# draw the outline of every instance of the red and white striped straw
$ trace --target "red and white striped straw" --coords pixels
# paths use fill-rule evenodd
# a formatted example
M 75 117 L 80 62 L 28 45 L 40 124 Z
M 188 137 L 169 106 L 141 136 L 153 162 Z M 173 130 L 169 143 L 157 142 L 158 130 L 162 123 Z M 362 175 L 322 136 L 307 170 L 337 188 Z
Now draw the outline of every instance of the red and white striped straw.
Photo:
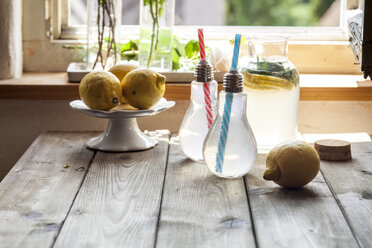
M 210 128 L 213 122 L 212 106 L 210 94 L 209 82 L 204 82 L 203 86 L 206 114 L 207 119 L 208 129 Z M 204 42 L 204 38 L 203 29 L 198 29 L 198 33 L 199 43 L 200 53 L 201 61 L 206 61 L 205 46 Z
M 200 50 L 200 56 L 202 61 L 205 61 L 206 60 L 205 49 L 204 38 L 203 29 L 198 29 L 199 46 Z
M 210 90 L 208 82 L 204 82 L 203 86 L 204 92 L 204 98 L 206 106 L 205 105 L 207 121 L 208 129 L 210 128 L 214 120 L 213 118 L 212 109 L 212 105 L 210 95 Z

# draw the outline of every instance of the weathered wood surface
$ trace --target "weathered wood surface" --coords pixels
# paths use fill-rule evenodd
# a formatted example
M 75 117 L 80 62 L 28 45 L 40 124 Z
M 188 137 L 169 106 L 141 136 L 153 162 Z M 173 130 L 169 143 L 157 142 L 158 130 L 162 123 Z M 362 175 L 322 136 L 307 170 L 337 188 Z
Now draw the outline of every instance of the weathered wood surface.
M 351 143 L 352 155 L 352 160 L 345 162 L 339 162 L 321 161 L 321 170 L 326 180 L 329 184 L 341 206 L 348 220 L 355 235 L 359 241 L 362 247 L 372 247 L 372 143 L 370 142 L 364 143 Z
M 157 226 L 167 157 L 169 134 L 160 134 L 159 144 L 152 149 L 139 152 L 117 153 L 108 153 L 98 152 L 91 166 L 84 182 L 57 239 L 54 247 L 154 247 Z
M 352 143 L 353 160 L 345 162 L 321 162 L 321 173 L 309 184 L 300 190 L 287 190 L 262 179 L 266 156 L 260 155 L 254 168 L 244 179 L 221 179 L 212 175 L 203 163 L 192 162 L 184 156 L 175 137 L 169 146 L 169 134 L 157 132 L 160 142 L 154 149 L 139 152 L 123 153 L 96 153 L 85 148 L 84 143 L 94 134 L 85 132 L 59 133 L 54 132 L 41 134 L 0 184 L 0 247 L 258 247 L 372 247 L 372 143 Z M 64 168 L 65 164 L 70 164 L 70 168 Z
M 92 151 L 87 150 L 83 145 L 91 134 L 85 133 L 44 133 L 39 136 L 0 184 L 0 247 L 49 247 L 53 242 L 64 220 L 84 178 L 86 172 L 85 168 L 89 163 L 94 155 Z M 68 163 L 71 167 L 63 168 Z
M 233 180 L 220 179 L 210 173 L 204 164 L 190 161 L 183 153 L 178 143 L 177 138 L 173 138 L 170 146 L 169 157 L 164 188 L 160 220 L 157 241 L 157 247 L 255 247 L 255 243 L 253 234 L 244 182 L 242 178 Z
M 354 247 L 359 247 L 336 201 L 320 173 L 310 184 L 301 189 L 295 190 L 287 190 L 270 181 L 263 180 L 262 176 L 265 169 L 265 156 L 259 154 L 255 167 L 246 177 L 247 185 L 256 235 L 259 247 L 343 247 L 347 248 Z

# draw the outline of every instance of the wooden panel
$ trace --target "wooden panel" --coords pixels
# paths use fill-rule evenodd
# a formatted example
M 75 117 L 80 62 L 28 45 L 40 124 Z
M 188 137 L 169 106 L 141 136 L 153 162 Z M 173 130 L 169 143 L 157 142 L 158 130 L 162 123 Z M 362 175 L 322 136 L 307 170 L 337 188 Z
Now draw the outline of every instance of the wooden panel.
M 51 246 L 67 214 L 81 183 L 85 176 L 87 168 L 94 154 L 93 152 L 85 148 L 84 144 L 91 134 L 85 133 L 44 133 L 39 136 L 0 184 L 0 247 L 47 247 Z M 71 167 L 63 168 L 68 163 Z
M 159 211 L 167 156 L 169 134 L 162 132 L 165 134 L 157 133 L 160 137 L 160 143 L 152 149 L 139 152 L 117 153 L 108 153 L 98 152 L 94 160 L 68 217 L 55 243 L 55 247 L 150 247 L 154 246 Z
M 37 99 L 46 100 L 70 100 L 79 99 L 78 85 L 26 85 L 22 86 L 6 85 L 0 85 L 0 99 L 20 99 L 39 100 Z
M 201 163 L 194 162 L 186 158 L 181 149 L 176 138 L 173 138 L 171 143 L 163 196 L 160 221 L 157 242 L 157 247 L 254 247 L 255 245 L 244 183 L 242 178 L 233 180 L 229 180 L 218 178 L 210 173 L 205 165 Z
M 323 100 L 336 101 L 344 100 L 355 101 L 368 101 L 372 100 L 372 87 L 357 87 L 353 88 L 349 87 L 305 87 L 300 89 L 300 100 L 315 100 L 319 101 Z
M 66 73 L 24 73 L 22 77 L 18 79 L 0 80 L 0 99 L 36 99 L 59 100 L 66 100 L 79 99 L 79 94 L 78 90 L 79 84 L 73 83 L 68 82 Z
M 363 143 L 352 143 L 351 146 L 353 159 L 348 162 L 335 162 L 321 161 L 321 169 L 325 178 L 330 185 L 342 207 L 356 236 L 360 241 L 363 247 L 372 247 L 372 163 L 372 142 L 365 142 Z
M 22 86 L 6 85 L 0 85 L 0 99 L 35 99 L 58 100 L 68 100 L 79 99 L 78 86 L 70 84 L 65 86 L 59 85 L 33 85 L 35 86 L 27 85 Z M 329 100 L 331 101 L 338 100 L 367 101 L 372 100 L 372 87 L 345 88 L 329 87 L 308 87 L 300 89 L 300 100 Z M 166 84 L 166 91 L 164 97 L 169 100 L 189 100 L 190 96 L 190 84 Z M 222 90 L 222 85 L 219 85 L 219 90 Z
M 78 91 L 79 83 L 68 83 L 66 73 L 25 73 L 21 79 L 0 80 L 0 99 L 37 99 L 60 100 L 66 100 L 79 99 L 79 95 Z M 372 100 L 372 88 L 369 81 L 351 81 L 350 83 L 355 85 L 355 87 L 342 87 L 345 83 L 338 86 L 336 81 L 336 87 L 323 87 L 319 87 L 319 75 L 313 79 L 316 86 L 311 87 L 311 81 L 307 80 L 307 86 L 300 89 L 300 100 Z M 169 100 L 189 100 L 190 96 L 190 85 L 191 81 L 183 82 L 178 79 L 178 83 L 173 83 L 169 81 L 166 85 L 165 97 Z M 332 83 L 335 79 L 330 75 L 325 75 L 323 80 L 326 84 L 329 79 Z M 179 73 L 181 79 L 188 76 Z M 177 78 L 173 72 L 171 78 Z M 307 79 L 309 75 L 301 75 Z M 219 83 L 219 91 L 223 88 Z M 335 75 L 336 79 L 341 76 Z
M 289 58 L 292 63 L 297 66 L 300 73 L 339 74 L 360 74 L 360 69 L 358 65 L 354 64 L 356 60 L 348 41 L 340 42 L 319 42 L 312 45 L 308 42 L 294 41 L 296 42 L 289 42 Z
M 340 209 L 320 173 L 310 184 L 301 189 L 295 190 L 289 190 L 282 188 L 270 181 L 266 181 L 262 178 L 265 167 L 265 155 L 259 155 L 255 166 L 251 173 L 247 175 L 246 180 L 249 191 L 249 196 L 252 214 L 258 241 L 259 247 L 348 247 L 358 247 L 357 243 Z

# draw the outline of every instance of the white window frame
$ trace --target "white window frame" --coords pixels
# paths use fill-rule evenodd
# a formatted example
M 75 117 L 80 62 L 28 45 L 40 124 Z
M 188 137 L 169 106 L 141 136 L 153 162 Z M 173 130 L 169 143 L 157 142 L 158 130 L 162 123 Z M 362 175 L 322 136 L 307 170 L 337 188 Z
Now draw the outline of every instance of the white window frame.
M 237 33 L 253 35 L 269 33 L 270 34 L 284 34 L 290 36 L 289 49 L 289 54 L 290 58 L 299 69 L 301 73 L 323 73 L 346 74 L 360 74 L 359 66 L 354 65 L 355 59 L 350 47 L 345 32 L 344 11 L 352 0 L 342 0 L 340 23 L 340 27 L 276 27 L 238 26 L 210 26 L 204 27 L 208 32 L 208 39 L 220 41 L 230 39 Z M 35 26 L 37 30 L 36 34 L 24 31 L 24 66 L 26 71 L 65 71 L 69 62 L 79 59 L 78 52 L 73 50 L 64 48 L 67 45 L 80 45 L 85 43 L 86 31 L 85 26 L 68 26 L 69 12 L 69 0 L 30 0 L 23 1 L 24 13 L 24 30 L 29 30 Z M 196 26 L 175 26 L 175 34 L 181 37 L 189 39 L 195 38 Z M 124 39 L 134 39 L 139 37 L 138 25 L 122 26 L 122 34 L 125 34 Z M 29 55 L 38 48 L 39 54 L 43 52 L 47 54 L 41 58 Z M 29 11 L 30 5 L 35 5 L 39 7 L 38 11 Z M 36 25 L 26 20 L 37 19 Z M 39 17 L 44 12 L 44 19 L 42 22 Z M 54 59 L 54 63 L 51 63 L 50 59 Z M 32 7 L 36 10 L 35 6 Z

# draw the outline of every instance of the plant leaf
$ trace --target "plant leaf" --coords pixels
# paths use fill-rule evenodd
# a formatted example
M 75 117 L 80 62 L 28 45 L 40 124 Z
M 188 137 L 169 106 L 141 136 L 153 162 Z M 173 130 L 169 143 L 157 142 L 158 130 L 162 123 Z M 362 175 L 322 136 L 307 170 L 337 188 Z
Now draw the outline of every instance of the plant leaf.
M 191 58 L 198 54 L 199 50 L 199 46 L 198 41 L 194 40 L 190 40 L 186 45 L 184 49 L 185 49 L 185 51 L 186 57 Z
M 138 50 L 138 46 L 135 41 L 131 40 L 130 41 L 122 45 L 121 46 L 121 51 L 125 51 Z
M 131 40 L 126 43 L 121 45 L 120 47 L 121 57 L 124 60 L 134 60 L 138 59 L 138 40 L 132 41 L 134 40 Z
M 159 9 L 159 17 L 161 17 L 164 11 L 164 7 L 162 5 Z
M 184 47 L 186 46 L 183 43 L 182 45 L 180 41 L 179 41 L 177 36 L 175 35 L 173 35 L 173 47 L 176 48 L 180 55 L 180 57 L 184 57 L 186 56 Z
M 175 47 L 173 47 L 172 60 L 172 70 L 175 71 L 179 69 L 180 67 L 180 62 L 179 62 L 181 54 L 180 54 L 179 50 Z

